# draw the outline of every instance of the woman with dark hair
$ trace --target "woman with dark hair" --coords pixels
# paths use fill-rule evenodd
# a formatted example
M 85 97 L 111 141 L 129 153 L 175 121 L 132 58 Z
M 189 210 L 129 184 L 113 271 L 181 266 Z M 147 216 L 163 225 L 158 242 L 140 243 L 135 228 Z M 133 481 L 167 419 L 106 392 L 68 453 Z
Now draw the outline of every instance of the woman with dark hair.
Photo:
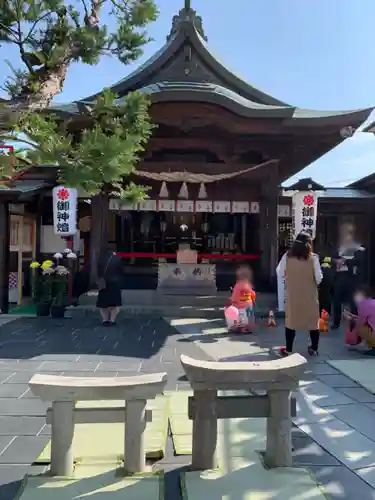
M 96 306 L 99 308 L 103 324 L 103 325 L 108 326 L 115 325 L 117 315 L 122 304 L 121 291 L 121 279 L 123 270 L 121 258 L 117 256 L 114 252 L 109 249 L 103 249 L 100 254 L 97 267 L 98 279 L 98 286 L 99 292 Z
M 287 356 L 292 353 L 296 330 L 310 332 L 311 344 L 308 348 L 309 355 L 313 356 L 318 354 L 319 338 L 319 311 L 318 286 L 322 280 L 322 273 L 318 256 L 312 253 L 312 241 L 309 234 L 302 232 L 296 238 L 288 252 L 284 255 L 279 264 L 278 273 L 284 273 L 285 277 L 285 327 L 286 347 L 281 349 L 281 356 Z

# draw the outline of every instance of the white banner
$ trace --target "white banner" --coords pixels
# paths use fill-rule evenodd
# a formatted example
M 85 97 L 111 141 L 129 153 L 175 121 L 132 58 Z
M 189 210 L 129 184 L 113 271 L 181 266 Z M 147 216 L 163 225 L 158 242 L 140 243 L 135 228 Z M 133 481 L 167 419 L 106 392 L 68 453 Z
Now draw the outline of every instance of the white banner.
M 296 236 L 302 231 L 310 233 L 313 239 L 316 237 L 316 227 L 318 204 L 318 196 L 316 192 L 308 191 L 299 191 L 294 194 L 292 199 L 293 205 L 293 220 L 294 236 Z
M 203 212 L 211 213 L 213 210 L 213 203 L 212 201 L 200 200 L 198 201 L 196 201 L 195 208 L 196 213 L 205 213 Z
M 69 188 L 61 186 L 57 186 L 52 190 L 53 200 L 53 210 L 54 230 L 55 234 L 63 237 L 68 236 L 75 235 L 77 231 L 77 190 L 74 188 Z
M 174 212 L 176 207 L 176 204 L 175 200 L 159 200 L 158 203 L 158 211 L 170 212 Z
M 157 204 L 156 200 L 152 200 L 149 199 L 139 202 L 138 206 L 138 210 L 141 211 L 156 211 L 157 209 Z
M 194 201 L 188 200 L 177 200 L 176 205 L 176 211 L 179 212 L 191 213 L 194 212 Z
M 248 202 L 241 201 L 239 202 L 232 202 L 232 210 L 231 208 L 232 213 L 249 213 L 250 211 L 250 203 Z
M 259 202 L 251 202 L 250 207 L 250 213 L 253 214 L 259 214 L 260 212 L 260 206 Z
M 135 211 L 139 208 L 137 203 L 133 204 L 124 201 L 117 198 L 115 199 L 110 199 L 109 202 L 109 210 L 120 211 Z
M 216 213 L 230 213 L 231 209 L 231 205 L 230 201 L 214 201 L 213 208 L 213 212 Z

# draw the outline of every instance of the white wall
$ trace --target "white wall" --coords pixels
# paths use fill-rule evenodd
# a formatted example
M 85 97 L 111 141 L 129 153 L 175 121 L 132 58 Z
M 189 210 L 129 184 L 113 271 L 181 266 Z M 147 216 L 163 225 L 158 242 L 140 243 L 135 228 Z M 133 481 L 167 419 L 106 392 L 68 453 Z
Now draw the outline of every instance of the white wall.
M 53 225 L 42 225 L 41 230 L 41 253 L 54 253 L 63 251 L 67 246 L 66 241 L 62 238 L 54 233 L 54 229 Z
M 67 248 L 67 244 L 65 239 L 55 234 L 53 225 L 42 225 L 41 230 L 41 253 L 53 253 L 60 252 Z M 78 229 L 76 234 L 73 238 L 73 251 L 79 252 L 82 244 L 80 238 L 80 232 Z

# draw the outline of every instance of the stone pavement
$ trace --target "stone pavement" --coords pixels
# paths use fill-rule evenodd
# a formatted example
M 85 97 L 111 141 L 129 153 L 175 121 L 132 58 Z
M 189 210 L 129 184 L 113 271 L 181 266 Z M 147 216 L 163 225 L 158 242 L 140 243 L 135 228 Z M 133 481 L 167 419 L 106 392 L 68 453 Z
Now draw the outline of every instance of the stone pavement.
M 39 473 L 45 469 L 41 466 L 30 466 L 43 449 L 49 439 L 50 429 L 45 424 L 45 405 L 30 394 L 27 383 L 35 372 L 72 375 L 93 375 L 108 376 L 166 371 L 169 377 L 167 390 L 186 390 L 190 388 L 183 375 L 179 360 L 181 354 L 204 359 L 244 356 L 259 360 L 273 358 L 275 349 L 282 341 L 282 328 L 270 329 L 261 326 L 255 336 L 227 336 L 221 321 L 185 320 L 167 321 L 147 317 L 119 318 L 119 325 L 114 328 L 105 328 L 100 325 L 96 316 L 81 310 L 73 313 L 73 319 L 60 320 L 37 318 L 24 318 L 2 324 L 0 328 L 0 500 L 12 500 L 25 473 Z M 358 357 L 358 353 L 348 352 L 343 345 L 343 332 L 334 332 L 322 337 L 321 357 L 311 360 L 298 396 L 299 414 L 293 434 L 295 465 L 308 467 L 315 472 L 322 483 L 326 484 L 332 500 L 351 500 L 357 496 L 363 500 L 375 500 L 375 490 L 366 481 L 371 481 L 375 464 L 375 396 L 362 389 L 328 365 L 325 360 Z M 179 500 L 178 478 L 180 470 L 189 463 L 189 457 L 173 457 L 172 441 L 168 439 L 166 457 L 155 465 L 155 470 L 164 469 L 166 473 L 166 500 Z M 296 348 L 303 354 L 307 344 L 305 334 L 297 336 Z M 339 437 L 346 439 L 341 447 Z
M 295 466 L 307 467 L 316 475 L 319 482 L 323 483 L 332 500 L 351 500 L 357 497 L 363 500 L 375 500 L 375 396 L 330 366 L 327 361 L 331 359 L 357 359 L 364 356 L 358 352 L 348 350 L 344 343 L 344 332 L 340 330 L 321 335 L 320 357 L 310 358 L 307 354 L 308 336 L 304 334 L 296 334 L 295 350 L 308 358 L 308 368 L 303 378 L 297 398 L 298 413 L 293 431 L 294 461 Z M 282 323 L 276 328 L 267 328 L 264 320 L 258 320 L 259 325 L 253 335 L 227 335 L 223 321 L 195 319 L 169 320 L 183 335 L 182 343 L 193 343 L 200 347 L 204 353 L 214 359 L 261 360 L 274 359 L 277 355 L 279 348 L 284 345 Z

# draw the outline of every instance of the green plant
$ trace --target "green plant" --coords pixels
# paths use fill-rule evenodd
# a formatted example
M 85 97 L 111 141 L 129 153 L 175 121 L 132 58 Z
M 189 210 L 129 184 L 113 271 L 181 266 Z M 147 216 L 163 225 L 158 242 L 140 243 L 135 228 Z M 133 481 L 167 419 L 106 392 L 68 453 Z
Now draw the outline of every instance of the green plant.
M 133 172 L 144 145 L 151 133 L 151 126 L 149 122 L 147 97 L 139 92 L 129 93 L 121 104 L 117 104 L 116 97 L 108 91 L 91 104 L 82 105 L 76 116 L 58 117 L 49 116 L 49 107 L 54 97 L 62 91 L 70 68 L 76 62 L 95 66 L 103 56 L 113 56 L 126 65 L 136 60 L 142 55 L 144 46 L 150 41 L 147 31 L 148 24 L 157 19 L 158 9 L 154 0 L 82 0 L 78 2 L 67 0 L 0 0 L 0 51 L 5 59 L 10 47 L 19 57 L 15 64 L 10 63 L 11 77 L 3 76 L 2 89 L 7 93 L 7 98 L 0 98 L 0 140 L 16 142 L 21 138 L 23 143 L 35 149 L 33 157 L 27 152 L 20 150 L 15 152 L 14 161 L 10 162 L 8 157 L 0 158 L 1 182 L 6 181 L 32 163 L 46 163 L 56 165 L 59 170 L 59 182 L 70 186 L 83 188 L 92 199 L 92 218 L 96 221 L 91 232 L 90 255 L 92 281 L 96 281 L 96 266 L 100 247 L 108 242 L 108 196 L 113 192 L 129 201 L 138 202 L 146 196 L 144 188 L 126 180 L 123 186 L 123 180 Z
M 5 61 L 9 53 L 18 54 L 18 60 L 8 63 L 11 73 L 10 78 L 4 78 L 3 88 L 9 96 L 9 100 L 0 99 L 0 123 L 9 122 L 17 110 L 38 110 L 47 108 L 54 97 L 62 91 L 70 67 L 76 62 L 95 66 L 103 56 L 113 56 L 124 64 L 128 64 L 140 57 L 149 39 L 146 30 L 148 24 L 157 18 L 158 10 L 153 0 L 83 0 L 76 2 L 65 0 L 0 0 L 0 47 Z
M 31 263 L 30 267 L 32 270 L 32 293 L 33 299 L 35 304 L 50 304 L 52 299 L 52 282 L 54 271 L 53 266 L 53 262 L 49 260 L 45 260 L 42 264 L 36 261 Z
M 51 296 L 52 298 L 51 305 L 57 307 L 65 307 L 69 305 L 69 272 L 66 266 L 58 265 L 54 268 L 54 272 L 52 276 L 52 283 Z
M 83 106 L 64 123 L 58 116 L 42 114 L 26 114 L 20 118 L 16 131 L 23 136 L 18 136 L 18 141 L 32 147 L 22 152 L 32 164 L 48 164 L 58 166 L 58 182 L 63 185 L 82 189 L 91 199 L 92 220 L 96 220 L 90 231 L 90 264 L 92 284 L 96 282 L 96 270 L 100 249 L 108 243 L 109 197 L 117 197 L 132 203 L 146 199 L 148 188 L 132 181 L 131 176 L 136 170 L 137 164 L 153 129 L 148 112 L 150 103 L 146 95 L 139 91 L 130 92 L 121 102 L 117 102 L 117 96 L 107 89 L 90 104 Z M 0 164 L 0 177 L 5 180 L 9 174 L 5 166 Z

